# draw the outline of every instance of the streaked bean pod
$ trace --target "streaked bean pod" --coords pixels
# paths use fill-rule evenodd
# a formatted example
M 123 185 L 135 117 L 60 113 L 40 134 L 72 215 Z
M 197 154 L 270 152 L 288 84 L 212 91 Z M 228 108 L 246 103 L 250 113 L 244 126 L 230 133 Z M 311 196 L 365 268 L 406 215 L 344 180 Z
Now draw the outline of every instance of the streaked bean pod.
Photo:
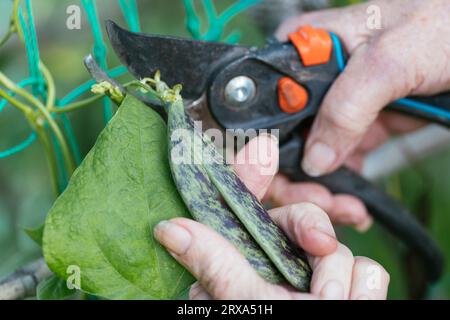
M 212 228 L 231 242 L 247 259 L 263 278 L 271 282 L 280 283 L 284 279 L 297 289 L 303 291 L 309 290 L 311 271 L 303 251 L 292 244 L 278 226 L 274 224 L 269 215 L 262 205 L 237 176 L 233 169 L 227 164 L 210 139 L 196 128 L 185 111 L 181 97 L 169 103 L 168 112 L 169 159 L 172 174 L 179 192 L 194 219 Z M 204 159 L 205 154 L 197 154 L 208 149 L 209 157 Z M 200 161 L 194 161 L 199 156 Z M 191 161 L 182 161 L 187 159 Z

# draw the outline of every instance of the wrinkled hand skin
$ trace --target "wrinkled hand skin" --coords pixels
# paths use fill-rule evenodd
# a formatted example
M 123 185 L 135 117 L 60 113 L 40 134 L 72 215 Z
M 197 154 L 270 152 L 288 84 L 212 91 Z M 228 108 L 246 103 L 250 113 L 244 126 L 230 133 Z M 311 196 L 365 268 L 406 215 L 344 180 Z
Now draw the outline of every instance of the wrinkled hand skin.
M 410 95 L 433 94 L 450 89 L 450 0 L 383 0 L 371 1 L 359 5 L 313 12 L 287 19 L 279 28 L 275 35 L 281 40 L 287 40 L 288 33 L 295 31 L 302 25 L 308 24 L 331 31 L 340 36 L 350 56 L 347 67 L 331 88 L 324 100 L 307 141 L 306 154 L 302 164 L 304 169 L 312 175 L 318 175 L 332 171 L 343 163 L 359 172 L 368 153 L 387 141 L 391 135 L 404 133 L 416 130 L 427 123 L 423 121 L 394 112 L 379 111 L 388 103 L 399 98 Z M 279 206 L 283 206 L 305 201 L 312 202 L 326 211 L 332 222 L 353 226 L 360 231 L 366 231 L 372 225 L 372 219 L 361 201 L 353 196 L 342 194 L 332 194 L 323 186 L 313 183 L 293 183 L 284 176 L 277 174 L 264 198 Z M 382 30 L 367 29 L 367 7 L 374 5 L 380 9 Z M 320 147 L 313 150 L 317 142 Z
M 450 0 L 380 0 L 343 8 L 313 12 L 288 19 L 279 28 L 275 35 L 280 39 L 287 40 L 287 34 L 294 31 L 301 25 L 308 24 L 331 31 L 340 36 L 350 56 L 346 69 L 337 79 L 326 96 L 314 124 L 306 146 L 306 152 L 302 164 L 305 171 L 315 176 L 333 171 L 346 161 L 356 168 L 360 168 L 365 154 L 386 140 L 391 132 L 403 132 L 416 129 L 421 123 L 399 115 L 391 116 L 379 114 L 380 110 L 390 102 L 409 95 L 430 95 L 450 90 Z M 366 12 L 369 5 L 380 8 L 382 29 L 368 29 L 367 21 L 371 14 Z
M 244 256 L 228 241 L 210 228 L 195 221 L 183 218 L 177 218 L 159 223 L 154 231 L 155 238 L 167 248 L 171 255 L 189 270 L 198 280 L 190 290 L 190 299 L 386 299 L 389 280 L 389 276 L 383 267 L 373 260 L 363 257 L 354 257 L 351 251 L 336 240 L 336 236 L 328 216 L 322 209 L 311 203 L 299 203 L 269 210 L 270 217 L 291 240 L 308 253 L 309 262 L 313 270 L 310 293 L 301 293 L 285 283 L 280 285 L 267 282 L 259 275 Z M 260 166 L 247 158 L 257 153 L 258 148 L 277 148 L 276 140 L 264 135 L 252 140 L 237 156 L 235 170 L 245 185 L 260 200 L 267 191 L 278 167 L 278 152 L 271 152 L 270 164 L 263 166 L 273 168 L 273 174 L 263 174 Z

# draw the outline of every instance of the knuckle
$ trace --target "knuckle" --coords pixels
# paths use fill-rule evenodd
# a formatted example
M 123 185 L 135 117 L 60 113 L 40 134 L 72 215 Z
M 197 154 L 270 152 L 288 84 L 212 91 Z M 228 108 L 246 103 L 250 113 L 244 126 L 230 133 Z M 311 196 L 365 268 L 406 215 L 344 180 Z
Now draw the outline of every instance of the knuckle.
M 326 214 L 327 210 L 331 210 L 333 203 L 333 199 L 332 195 L 328 189 L 323 186 L 319 184 L 311 183 L 307 183 L 305 182 L 302 186 L 307 192 L 303 198 L 304 200 L 317 206 Z M 298 190 L 293 190 L 294 193 Z
M 320 220 L 324 220 L 329 221 L 328 215 L 320 207 L 313 203 L 308 202 L 304 202 L 293 205 L 290 211 L 293 221 L 298 221 L 303 224 L 308 225 L 316 224 L 315 223 Z
M 370 43 L 369 48 L 366 52 L 366 59 L 368 59 L 371 64 L 376 65 L 381 65 L 397 60 L 394 58 L 398 57 L 398 52 L 396 46 L 394 45 L 399 40 L 397 35 L 395 31 L 386 31 L 378 37 L 373 38 Z M 395 40 L 396 42 L 391 42 Z
M 312 212 L 314 213 L 323 211 L 318 206 L 312 203 L 308 202 L 301 202 L 291 206 L 291 210 L 292 214 L 299 214 L 301 215 Z
M 319 225 L 327 225 L 331 232 L 333 229 L 332 225 L 328 216 L 321 208 L 314 204 L 309 202 L 307 203 L 300 203 L 289 206 L 288 212 L 285 216 L 287 227 L 291 231 L 291 236 L 296 237 L 296 241 L 303 243 L 304 239 L 304 235 L 308 234 L 311 228 L 315 228 Z
M 325 107 L 322 115 L 327 125 L 325 126 L 337 129 L 340 135 L 349 138 L 357 137 L 364 133 L 371 122 L 365 119 L 369 119 L 367 112 L 369 110 L 363 110 L 351 101 L 351 97 L 346 97 L 338 107 L 329 105 L 329 107 Z
M 413 68 L 414 64 L 409 61 L 410 54 L 407 52 L 411 48 L 399 44 L 403 43 L 404 32 L 401 28 L 397 28 L 383 33 L 378 37 L 374 38 L 367 51 L 365 59 L 369 70 L 373 75 L 381 81 L 385 81 L 392 84 L 393 92 L 394 96 L 402 95 L 409 92 L 414 88 L 416 79 L 414 75 Z
M 289 227 L 290 226 L 294 226 L 298 224 L 303 225 L 311 219 L 307 217 L 309 214 L 309 203 L 295 203 L 297 204 L 290 205 L 288 208 L 287 217 Z

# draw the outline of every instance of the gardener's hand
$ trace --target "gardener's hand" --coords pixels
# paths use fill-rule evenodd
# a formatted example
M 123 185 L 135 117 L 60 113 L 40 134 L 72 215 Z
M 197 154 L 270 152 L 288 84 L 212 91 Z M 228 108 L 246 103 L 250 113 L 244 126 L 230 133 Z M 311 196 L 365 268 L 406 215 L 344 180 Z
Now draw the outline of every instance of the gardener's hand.
M 345 8 L 321 11 L 305 14 L 288 20 L 277 30 L 277 37 L 285 41 L 288 34 L 302 25 L 309 24 L 334 32 L 341 37 L 350 57 L 347 67 L 334 83 L 325 98 L 307 141 L 302 167 L 310 175 L 317 176 L 334 170 L 344 163 L 351 153 L 355 151 L 384 106 L 397 99 L 410 95 L 429 95 L 450 89 L 450 65 L 449 61 L 450 47 L 450 0 L 379 0 Z M 384 126 L 372 127 L 371 135 L 363 150 L 376 145 L 385 138 L 384 128 L 399 129 L 404 130 L 417 127 L 418 123 L 412 123 L 403 117 L 396 117 L 396 121 L 383 119 Z M 369 6 L 380 9 L 382 29 L 370 29 L 367 23 L 374 11 L 366 11 Z
M 190 298 L 195 299 L 311 299 L 317 298 L 340 299 L 382 299 L 386 297 L 389 280 L 389 274 L 377 263 L 365 257 L 354 257 L 348 248 L 337 242 L 333 228 L 326 213 L 316 206 L 308 203 L 301 203 L 269 211 L 272 218 L 284 231 L 290 239 L 304 249 L 308 254 L 309 262 L 313 269 L 313 275 L 310 294 L 296 292 L 291 286 L 270 284 L 261 278 L 244 257 L 228 241 L 208 227 L 191 220 L 180 218 L 161 223 L 155 229 L 155 236 L 181 264 L 185 266 L 199 281 L 190 290 Z M 261 167 L 248 159 L 267 146 L 277 151 L 276 142 L 265 135 L 251 141 L 237 156 L 239 165 L 235 166 L 237 172 L 250 190 L 260 199 L 264 196 L 276 171 L 278 163 L 278 152 L 271 152 L 270 162 L 261 171 Z M 267 174 L 271 169 L 273 174 Z
M 361 200 L 351 195 L 339 194 L 333 194 L 323 186 L 316 183 L 292 182 L 286 177 L 279 174 L 273 180 L 263 200 L 269 200 L 275 206 L 284 206 L 300 202 L 311 202 L 317 205 L 326 211 L 332 222 L 335 223 L 354 226 L 358 231 L 366 231 L 372 224 L 372 219 Z M 402 133 L 414 130 L 421 126 L 423 122 L 395 113 L 383 112 L 379 116 L 376 122 L 372 124 L 363 140 L 346 160 L 346 165 L 356 171 L 360 171 L 365 157 L 369 152 L 388 140 L 391 134 Z

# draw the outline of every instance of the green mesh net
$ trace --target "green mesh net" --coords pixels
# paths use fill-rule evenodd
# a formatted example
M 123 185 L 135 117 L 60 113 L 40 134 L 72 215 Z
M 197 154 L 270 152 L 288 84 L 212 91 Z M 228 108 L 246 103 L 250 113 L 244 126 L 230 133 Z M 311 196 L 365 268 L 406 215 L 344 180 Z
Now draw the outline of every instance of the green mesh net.
M 9 29 L 5 35 L 0 39 L 0 47 L 15 33 L 22 40 L 26 52 L 29 77 L 17 83 L 13 83 L 7 76 L 0 72 L 0 113 L 9 104 L 13 104 L 22 111 L 30 124 L 31 132 L 23 141 L 5 150 L 0 150 L 0 159 L 12 156 L 24 150 L 33 144 L 36 140 L 40 140 L 45 149 L 52 174 L 53 189 L 57 195 L 64 189 L 73 170 L 82 160 L 82 155 L 69 118 L 66 112 L 72 110 L 78 105 L 96 101 L 97 97 L 89 98 L 80 102 L 80 97 L 89 91 L 94 81 L 89 81 L 79 86 L 60 99 L 56 98 L 55 87 L 51 76 L 40 57 L 38 39 L 31 0 L 12 0 L 13 6 Z M 224 34 L 226 25 L 239 13 L 260 2 L 262 0 L 238 0 L 219 13 L 213 0 L 184 0 L 186 16 L 186 28 L 191 34 L 193 38 L 211 41 L 225 41 L 229 43 L 237 42 L 241 36 L 237 30 L 233 30 L 228 34 Z M 117 77 L 126 73 L 126 69 L 122 66 L 109 69 L 107 62 L 108 54 L 96 4 L 96 0 L 80 0 L 92 32 L 94 56 L 102 68 L 112 77 Z M 116 0 L 118 5 L 130 30 L 135 31 L 140 31 L 140 24 L 136 0 Z M 113 114 L 113 110 L 109 98 L 103 98 L 103 111 L 104 125 L 110 120 Z M 206 17 L 207 28 L 203 31 L 199 10 L 200 8 Z M 29 103 L 24 104 L 21 99 Z M 20 96 L 20 100 L 15 97 Z

